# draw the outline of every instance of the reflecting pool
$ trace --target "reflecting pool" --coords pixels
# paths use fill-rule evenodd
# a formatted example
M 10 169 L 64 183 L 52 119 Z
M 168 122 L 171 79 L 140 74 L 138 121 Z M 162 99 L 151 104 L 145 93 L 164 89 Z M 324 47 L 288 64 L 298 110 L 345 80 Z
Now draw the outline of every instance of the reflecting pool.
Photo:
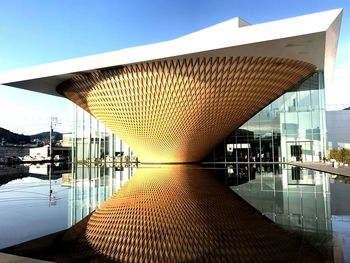
M 218 165 L 194 166 L 189 169 L 180 169 L 182 166 L 169 166 L 165 169 L 158 169 L 167 172 L 173 170 L 178 172 L 183 170 L 196 176 L 205 176 L 209 175 L 239 196 L 266 217 L 288 231 L 292 236 L 300 235 L 320 251 L 328 262 L 350 262 L 350 206 L 348 202 L 350 198 L 350 180 L 339 176 L 335 176 L 308 169 L 284 165 L 249 164 L 235 163 L 234 164 Z M 105 166 L 93 166 L 75 165 L 71 167 L 59 165 L 0 167 L 0 249 L 42 236 L 69 228 L 77 223 L 92 212 L 135 175 L 154 174 L 156 168 L 143 165 L 139 167 Z M 211 188 L 206 187 L 199 196 L 208 197 L 204 192 Z M 190 181 L 182 182 L 186 186 L 194 187 Z M 147 173 L 136 172 L 147 170 Z M 164 175 L 159 171 L 159 177 Z
M 48 173 L 48 165 L 42 166 L 26 166 L 10 167 L 4 166 L 0 167 L 0 248 L 6 247 L 67 228 L 68 194 L 68 188 L 62 186 L 62 173 Z
M 218 167 L 213 170 L 213 174 L 217 177 L 242 198 L 268 218 L 288 231 L 300 233 L 307 240 L 311 243 L 331 262 L 350 262 L 350 206 L 348 202 L 350 199 L 350 178 L 346 178 L 308 169 L 286 165 L 258 164 L 246 165 L 248 164 L 231 164 L 226 166 Z
M 122 186 L 129 179 L 136 169 L 132 167 L 124 167 L 76 166 L 70 167 L 59 164 L 56 165 L 45 164 L 41 165 L 21 166 L 9 167 L 11 166 L 0 166 L 0 248 L 3 248 L 66 229 L 85 217 Z

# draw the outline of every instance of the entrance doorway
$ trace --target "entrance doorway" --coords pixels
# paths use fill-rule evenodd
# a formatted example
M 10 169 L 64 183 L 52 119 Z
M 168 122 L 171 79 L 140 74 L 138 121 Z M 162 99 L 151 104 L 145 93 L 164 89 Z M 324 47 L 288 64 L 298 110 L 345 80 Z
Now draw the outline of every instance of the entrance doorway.
M 312 162 L 313 160 L 313 141 L 290 141 L 288 142 L 287 143 L 287 161 L 297 161 Z
M 292 160 L 298 161 L 302 161 L 302 145 L 290 145 L 290 148 Z

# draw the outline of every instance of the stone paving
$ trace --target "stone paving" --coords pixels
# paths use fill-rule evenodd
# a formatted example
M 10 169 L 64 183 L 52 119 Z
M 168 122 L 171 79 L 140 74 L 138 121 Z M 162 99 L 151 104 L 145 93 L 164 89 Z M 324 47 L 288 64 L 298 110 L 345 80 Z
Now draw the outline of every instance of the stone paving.
M 17 256 L 3 253 L 0 253 L 0 262 L 3 263 L 50 263 L 49 261 L 45 261 L 36 259 L 29 258 Z M 52 261 L 51 263 L 53 263 Z
M 333 167 L 333 165 L 332 163 L 310 162 L 292 162 L 289 164 L 302 167 L 316 170 L 320 171 L 337 175 L 345 176 L 350 177 L 350 168 L 349 166 L 339 165 L 337 167 Z

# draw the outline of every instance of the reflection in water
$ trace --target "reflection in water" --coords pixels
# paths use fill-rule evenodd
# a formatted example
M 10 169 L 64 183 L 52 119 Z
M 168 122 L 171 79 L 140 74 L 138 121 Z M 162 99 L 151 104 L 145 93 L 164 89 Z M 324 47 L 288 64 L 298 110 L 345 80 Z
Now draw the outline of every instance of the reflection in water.
M 123 185 L 128 181 L 138 168 L 133 166 L 125 167 L 118 166 L 114 167 L 96 166 L 74 166 L 71 174 L 64 174 L 63 176 L 65 185 L 70 187 L 69 196 L 69 226 L 72 226 L 87 216 L 114 193 Z
M 305 238 L 312 242 L 329 260 L 333 260 L 333 236 L 331 206 L 330 177 L 327 177 L 324 173 L 298 167 L 292 167 L 284 165 L 268 164 L 260 165 L 237 164 L 227 166 L 226 169 L 217 170 L 216 173 L 222 173 L 221 177 L 227 178 L 226 183 L 230 188 L 250 204 L 271 220 L 286 229 L 301 232 Z
M 13 245 L 42 236 L 66 229 L 84 218 L 122 186 L 129 179 L 137 168 L 119 167 L 80 166 L 74 165 L 72 173 L 69 164 L 57 163 L 45 163 L 44 164 L 13 166 L 0 166 L 0 248 L 7 247 Z
M 56 166 L 51 170 L 47 164 L 43 165 L 27 166 L 0 166 L 0 248 L 6 247 L 42 236 L 68 228 L 67 227 L 67 188 L 61 187 L 61 175 L 63 167 Z
M 54 166 L 19 167 L 17 173 L 13 167 L 0 169 L 0 248 L 57 231 L 72 226 L 58 242 L 46 257 L 44 251 L 39 252 L 42 258 L 56 261 L 69 260 L 73 257 L 79 262 L 84 262 L 88 259 L 105 260 L 106 258 L 118 260 L 143 261 L 156 258 L 161 261 L 219 261 L 224 258 L 262 258 L 260 261 L 298 259 L 302 254 L 305 259 L 315 256 L 304 241 L 287 236 L 268 221 L 261 214 L 283 227 L 290 233 L 299 233 L 319 249 L 329 262 L 340 262 L 349 260 L 350 227 L 350 208 L 347 201 L 350 197 L 349 185 L 343 183 L 346 179 L 330 177 L 317 171 L 275 164 L 241 164 L 236 163 L 224 166 L 206 167 L 175 165 L 128 167 L 84 166 L 73 166 L 71 173 L 68 168 Z M 257 209 L 259 214 L 233 193 L 235 192 Z M 226 185 L 234 191 L 228 190 Z
M 60 243 L 56 245 L 58 255 L 50 255 L 50 260 L 64 261 L 73 258 L 78 262 L 113 260 L 119 262 L 142 262 L 146 261 L 173 262 L 221 262 L 225 260 L 243 259 L 250 260 L 258 259 L 263 262 L 282 262 L 299 258 L 303 261 L 323 262 L 321 258 L 299 238 L 289 236 L 249 206 L 242 200 L 212 177 L 208 171 L 196 166 L 186 166 L 182 165 L 168 166 L 163 165 L 158 167 L 140 167 L 126 184 L 87 218 L 74 226 L 66 232 Z M 58 247 L 63 247 L 63 251 L 58 251 Z

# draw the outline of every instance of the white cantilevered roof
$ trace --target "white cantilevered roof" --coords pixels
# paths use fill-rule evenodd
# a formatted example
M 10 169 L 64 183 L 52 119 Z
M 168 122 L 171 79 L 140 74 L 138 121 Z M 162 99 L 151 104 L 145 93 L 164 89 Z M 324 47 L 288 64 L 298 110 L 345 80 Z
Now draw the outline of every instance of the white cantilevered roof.
M 89 72 L 94 70 L 147 61 L 162 60 L 167 58 L 188 57 L 244 56 L 281 57 L 294 59 L 312 63 L 319 69 L 325 71 L 326 83 L 330 80 L 335 59 L 342 13 L 342 8 L 328 11 L 270 22 L 252 25 L 238 18 L 232 19 L 187 35 L 173 40 L 148 45 L 129 48 L 105 53 L 66 60 L 25 68 L 8 71 L 0 72 L 0 84 L 16 87 L 53 95 L 60 96 L 56 91 L 56 86 L 62 82 L 82 72 Z

